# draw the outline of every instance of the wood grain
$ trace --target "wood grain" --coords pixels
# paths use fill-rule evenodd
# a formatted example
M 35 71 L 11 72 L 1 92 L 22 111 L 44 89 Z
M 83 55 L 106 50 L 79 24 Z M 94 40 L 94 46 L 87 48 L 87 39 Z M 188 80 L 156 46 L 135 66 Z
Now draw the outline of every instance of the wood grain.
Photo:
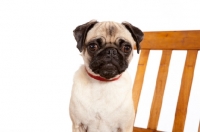
M 133 132 L 161 132 L 161 131 L 150 129 L 148 129 L 135 127 L 133 128 Z
M 156 84 L 156 88 L 155 88 L 153 100 L 151 108 L 149 121 L 148 124 L 148 128 L 152 129 L 156 129 L 158 124 L 160 113 L 161 110 L 163 97 L 166 83 L 168 72 L 170 62 L 172 51 L 173 50 L 164 50 L 162 54 L 162 56 L 158 73 Z
M 149 54 L 149 50 L 142 50 L 139 60 L 137 70 L 135 79 L 133 87 L 133 96 L 134 104 L 135 112 L 137 112 L 137 110 L 139 99 L 141 92 L 142 87 L 145 73 L 146 69 L 146 67 L 148 59 Z
M 144 39 L 141 43 L 141 49 L 150 50 L 148 49 L 155 50 L 183 50 L 196 49 L 200 49 L 200 43 L 199 45 L 200 39 L 200 30 L 196 30 L 192 31 L 169 31 L 151 32 L 145 32 L 144 35 Z
M 197 56 L 198 50 L 189 50 L 187 53 L 186 60 L 183 73 L 179 95 L 177 106 L 175 116 L 174 124 L 173 128 L 173 132 L 183 132 L 184 128 L 185 122 L 187 111 L 188 102 L 190 94 L 191 88 L 193 77 L 195 65 Z

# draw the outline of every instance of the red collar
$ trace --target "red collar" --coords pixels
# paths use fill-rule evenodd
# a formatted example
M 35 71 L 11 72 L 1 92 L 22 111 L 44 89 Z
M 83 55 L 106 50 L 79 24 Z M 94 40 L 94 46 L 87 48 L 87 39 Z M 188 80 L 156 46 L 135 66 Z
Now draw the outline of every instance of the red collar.
M 118 80 L 121 76 L 120 74 L 118 77 L 110 79 L 106 79 L 100 76 L 97 76 L 93 75 L 87 71 L 87 68 L 86 70 L 87 74 L 92 78 L 100 81 L 113 81 Z

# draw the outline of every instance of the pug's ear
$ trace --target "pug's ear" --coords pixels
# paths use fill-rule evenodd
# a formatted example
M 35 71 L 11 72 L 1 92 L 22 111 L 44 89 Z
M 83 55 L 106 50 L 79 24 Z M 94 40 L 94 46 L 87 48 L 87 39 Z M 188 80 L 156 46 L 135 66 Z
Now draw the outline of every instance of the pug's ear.
M 92 20 L 84 24 L 77 26 L 73 32 L 74 34 L 75 39 L 77 42 L 77 48 L 78 48 L 80 52 L 82 52 L 85 41 L 87 34 L 88 31 L 97 23 L 99 23 L 95 20 Z
M 140 43 L 143 39 L 144 34 L 143 33 L 140 29 L 127 22 L 122 22 L 122 23 L 127 29 L 131 34 L 133 38 L 136 42 L 137 52 L 139 54 L 140 47 Z

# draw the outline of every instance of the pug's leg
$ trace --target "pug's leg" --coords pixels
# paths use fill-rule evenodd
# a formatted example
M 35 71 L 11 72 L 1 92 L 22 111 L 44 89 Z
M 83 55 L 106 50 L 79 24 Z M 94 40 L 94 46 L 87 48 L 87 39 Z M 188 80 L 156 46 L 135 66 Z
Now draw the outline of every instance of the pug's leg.
M 118 127 L 117 132 L 122 132 L 121 128 L 119 128 Z
M 129 129 L 124 132 L 133 132 L 133 126 L 132 126 L 128 128 Z
M 119 129 L 118 127 L 117 132 L 133 132 L 133 123 L 132 122 L 128 124 L 125 124 L 124 126 L 122 125 Z
M 76 125 L 78 124 L 73 124 L 72 131 L 73 132 L 87 132 L 87 127 L 85 126 L 81 123 L 82 124 Z
M 123 129 L 118 129 L 118 131 L 116 132 L 133 132 L 133 126 L 131 126 L 131 127 Z

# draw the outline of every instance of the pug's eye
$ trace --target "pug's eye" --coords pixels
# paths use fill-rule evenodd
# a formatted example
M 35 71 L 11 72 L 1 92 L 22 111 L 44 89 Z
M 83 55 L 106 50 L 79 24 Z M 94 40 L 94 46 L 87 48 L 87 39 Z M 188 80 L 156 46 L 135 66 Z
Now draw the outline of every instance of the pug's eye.
M 94 43 L 88 45 L 88 49 L 93 52 L 97 50 L 98 50 L 98 45 Z
M 125 53 L 129 53 L 132 49 L 130 45 L 123 45 L 122 47 L 122 51 Z

